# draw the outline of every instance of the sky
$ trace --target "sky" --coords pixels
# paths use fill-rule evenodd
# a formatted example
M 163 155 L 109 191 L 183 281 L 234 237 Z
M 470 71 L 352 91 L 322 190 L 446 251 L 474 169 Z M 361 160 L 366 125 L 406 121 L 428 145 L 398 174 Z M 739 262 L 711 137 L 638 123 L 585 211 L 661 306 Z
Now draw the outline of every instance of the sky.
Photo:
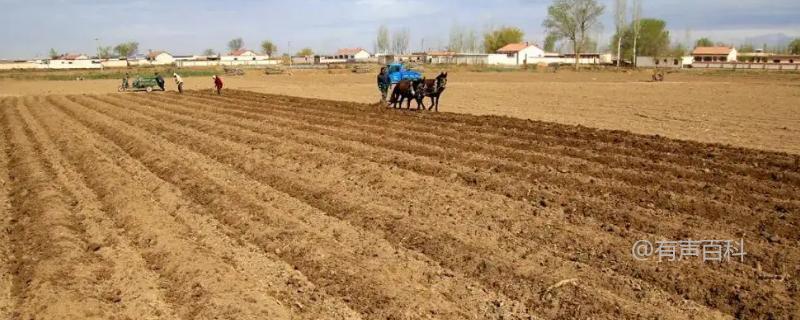
M 141 53 L 150 50 L 165 50 L 177 55 L 199 54 L 206 49 L 224 52 L 229 39 L 243 37 L 246 48 L 259 49 L 261 41 L 268 39 L 276 43 L 280 52 L 295 51 L 308 46 L 318 53 L 333 53 L 337 48 L 358 47 L 373 51 L 378 26 L 385 25 L 392 30 L 407 28 L 411 36 L 410 49 L 439 49 L 447 46 L 450 29 L 455 25 L 482 33 L 491 27 L 514 26 L 525 31 L 525 40 L 541 44 L 546 34 L 542 24 L 552 0 L 296 0 L 230 0 L 224 1 L 190 0 L 0 0 L 0 23 L 4 24 L 0 37 L 0 59 L 18 59 L 46 57 L 51 47 L 60 52 L 95 54 L 97 45 L 112 46 L 125 41 L 139 41 Z M 729 43 L 741 43 L 750 37 L 772 34 L 800 37 L 800 0 L 643 0 L 643 16 L 665 20 L 674 43 L 704 37 Z M 607 44 L 613 32 L 613 0 L 597 0 L 606 6 L 601 25 L 595 33 L 601 45 Z

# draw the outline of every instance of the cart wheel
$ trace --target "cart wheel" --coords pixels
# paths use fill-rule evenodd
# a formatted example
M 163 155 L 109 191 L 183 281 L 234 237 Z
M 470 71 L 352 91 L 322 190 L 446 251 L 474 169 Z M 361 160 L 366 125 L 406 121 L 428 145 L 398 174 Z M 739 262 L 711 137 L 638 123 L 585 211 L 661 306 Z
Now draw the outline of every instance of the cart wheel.
M 119 86 L 118 88 L 118 92 L 122 92 L 126 90 L 124 88 L 123 86 Z
M 153 88 L 151 86 L 147 86 L 149 87 L 146 87 L 146 92 L 148 92 L 148 93 L 153 91 Z

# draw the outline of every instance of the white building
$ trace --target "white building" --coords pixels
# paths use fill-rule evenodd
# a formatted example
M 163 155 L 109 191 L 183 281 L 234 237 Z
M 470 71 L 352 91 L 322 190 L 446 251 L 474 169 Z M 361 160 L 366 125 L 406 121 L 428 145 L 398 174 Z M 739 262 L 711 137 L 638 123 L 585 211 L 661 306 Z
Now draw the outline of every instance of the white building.
M 220 60 L 224 62 L 229 61 L 260 61 L 269 59 L 269 55 L 260 55 L 255 52 L 251 50 L 243 49 L 230 52 L 226 55 L 221 56 Z
M 92 60 L 88 58 L 88 56 L 81 54 L 65 54 L 53 59 L 47 60 L 46 64 L 46 68 L 53 69 L 102 69 L 103 65 L 101 64 L 100 60 Z
M 147 59 L 150 63 L 154 65 L 167 65 L 175 63 L 175 58 L 169 53 L 165 51 L 153 51 L 148 53 Z
M 334 57 L 336 59 L 342 59 L 350 61 L 368 60 L 371 56 L 371 54 L 365 50 L 361 48 L 342 48 L 344 49 L 339 49 L 336 53 Z
M 693 50 L 692 54 L 695 62 L 733 62 L 737 61 L 737 51 L 735 48 L 723 47 L 698 47 Z
M 533 59 L 542 58 L 545 56 L 544 50 L 534 45 L 527 43 L 512 43 L 514 44 L 509 44 L 497 50 L 495 54 L 489 55 L 488 62 L 489 64 L 512 65 L 522 65 L 531 63 Z
M 673 57 L 663 57 L 641 56 L 637 56 L 636 61 L 636 66 L 642 68 L 673 68 L 677 69 L 684 68 L 691 66 L 693 60 L 693 56 Z

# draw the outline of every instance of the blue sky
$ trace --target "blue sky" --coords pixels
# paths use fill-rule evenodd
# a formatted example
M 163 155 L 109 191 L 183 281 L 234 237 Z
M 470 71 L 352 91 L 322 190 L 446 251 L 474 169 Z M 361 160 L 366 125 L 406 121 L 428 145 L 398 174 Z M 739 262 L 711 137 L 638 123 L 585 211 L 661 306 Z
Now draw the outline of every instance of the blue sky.
M 372 51 L 377 27 L 383 23 L 392 29 L 408 28 L 411 34 L 411 47 L 418 51 L 424 38 L 425 48 L 446 47 L 450 28 L 455 24 L 481 32 L 492 26 L 510 25 L 519 27 L 526 32 L 526 41 L 541 42 L 545 36 L 542 24 L 550 0 L 337 0 L 333 1 L 317 0 L 274 1 L 270 0 L 191 1 L 177 0 L 160 1 L 134 0 L 0 0 L 0 23 L 4 24 L 0 37 L 0 59 L 44 57 L 52 46 L 60 52 L 80 52 L 94 54 L 97 44 L 110 45 L 129 40 L 139 41 L 141 51 L 165 49 L 175 54 L 199 53 L 208 48 L 223 51 L 228 40 L 235 37 L 243 37 L 246 47 L 256 49 L 263 39 L 272 39 L 283 53 L 290 44 L 293 53 L 303 47 L 311 47 L 317 52 L 330 52 L 341 47 L 362 47 Z M 709 37 L 716 41 L 739 43 L 748 37 L 777 33 L 800 37 L 800 0 L 643 0 L 643 16 L 665 19 L 675 41 L 685 41 L 687 28 L 691 38 Z M 613 0 L 600 0 L 607 8 L 602 28 L 596 32 L 601 44 L 607 43 L 613 28 L 611 13 Z

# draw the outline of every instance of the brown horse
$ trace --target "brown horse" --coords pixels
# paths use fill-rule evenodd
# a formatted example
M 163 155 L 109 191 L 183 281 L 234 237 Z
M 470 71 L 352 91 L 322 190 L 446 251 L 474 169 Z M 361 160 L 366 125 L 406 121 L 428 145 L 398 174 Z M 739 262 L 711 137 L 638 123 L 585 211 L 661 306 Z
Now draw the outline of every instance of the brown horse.
M 447 72 L 442 72 L 434 79 L 427 79 L 423 80 L 421 87 L 420 94 L 420 102 L 426 97 L 431 97 L 431 104 L 428 110 L 435 109 L 438 113 L 438 109 L 439 101 L 440 97 L 446 88 L 447 80 Z M 424 103 L 423 106 L 424 109 Z
M 422 98 L 420 94 L 422 85 L 422 81 L 402 80 L 396 84 L 392 92 L 390 103 L 393 108 L 402 108 L 402 104 L 404 100 L 407 100 L 407 109 L 410 109 L 411 99 L 415 100 L 417 103 L 417 110 L 424 109 L 422 102 Z

